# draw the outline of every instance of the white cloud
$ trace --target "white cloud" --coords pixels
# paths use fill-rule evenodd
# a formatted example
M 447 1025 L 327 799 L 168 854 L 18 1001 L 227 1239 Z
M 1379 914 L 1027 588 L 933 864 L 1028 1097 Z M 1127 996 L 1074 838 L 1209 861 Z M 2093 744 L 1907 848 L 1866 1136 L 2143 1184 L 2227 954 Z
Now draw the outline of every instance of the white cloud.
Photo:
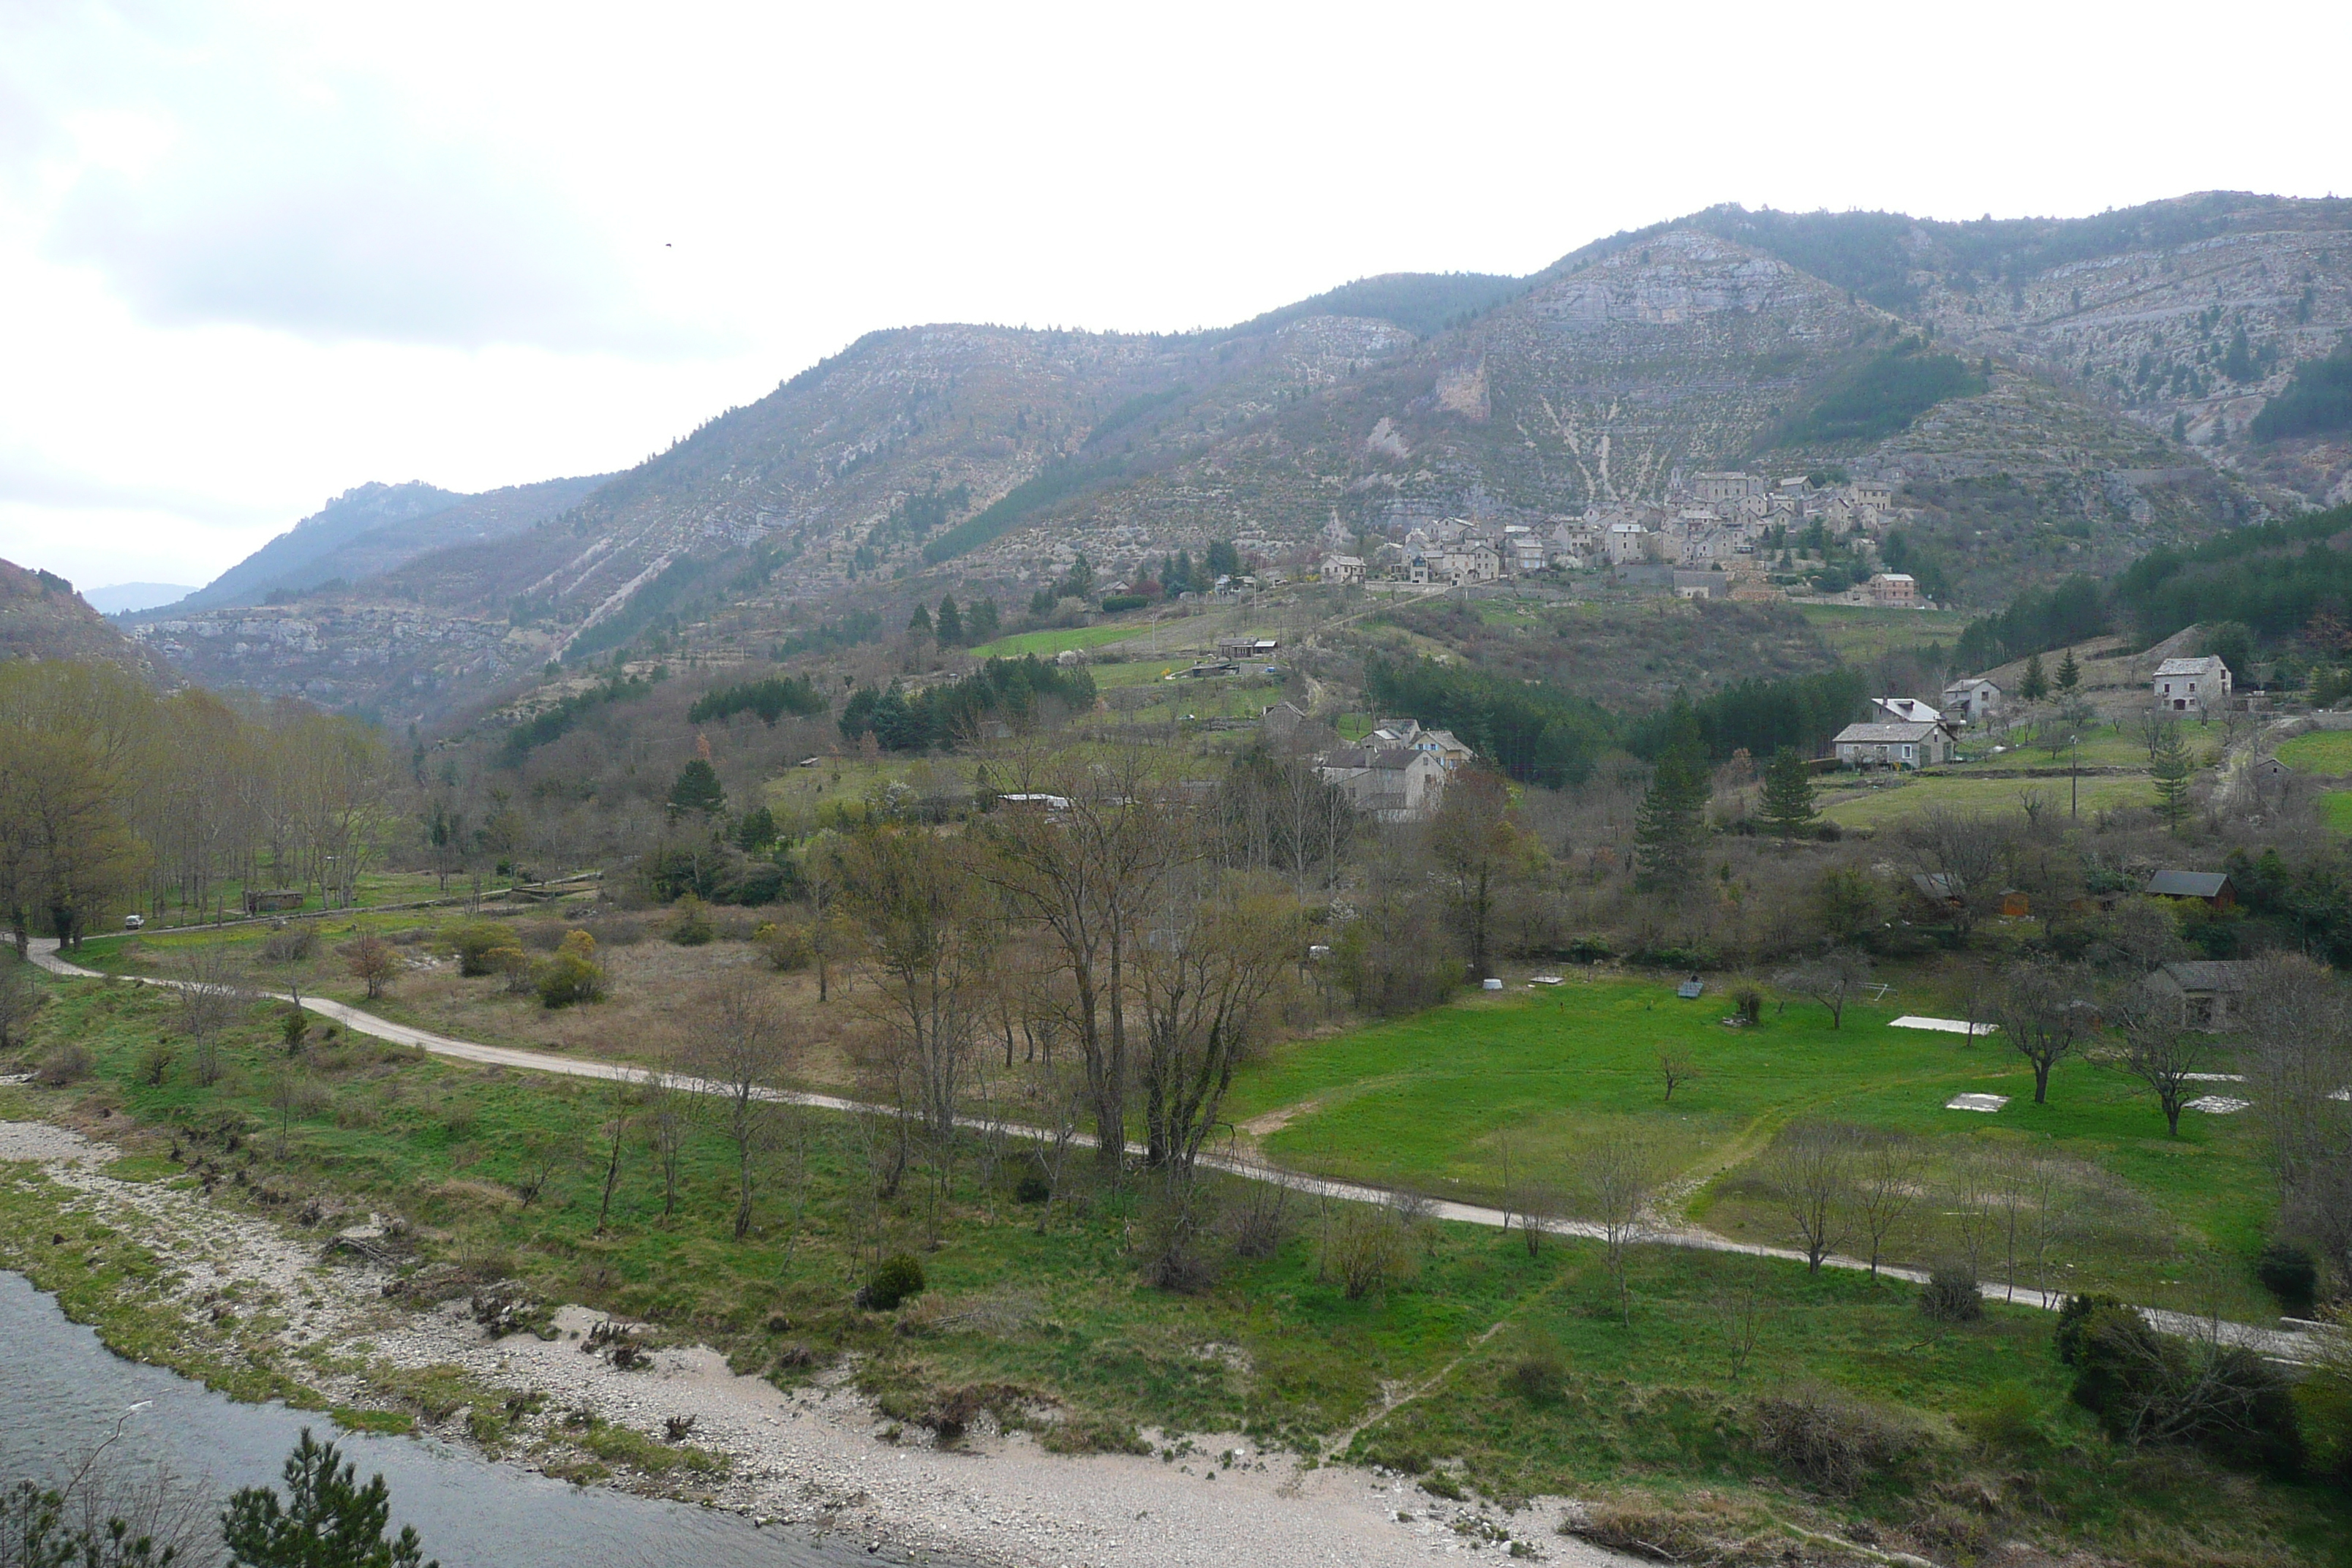
M 416 478 L 463 489 L 624 466 L 871 328 L 947 319 L 1157 330 L 1229 322 L 1361 274 L 1399 269 L 1533 270 L 1591 237 L 1715 204 L 1895 208 L 1934 216 L 2083 213 L 2213 186 L 2321 195 L 2344 176 L 2326 93 L 2278 85 L 2278 37 L 2321 59 L 2351 40 L 2340 5 L 2276 4 L 2242 27 L 2194 9 L 2196 47 L 2158 10 L 1994 4 L 1966 17 L 1852 5 L 1695 5 L 1672 14 L 1594 5 L 1086 6 L 523 5 L 436 0 L 372 8 L 267 0 L 26 1 L 0 14 L 0 447 L 25 460 L 0 468 L 0 552 L 92 580 L 210 574 L 354 482 Z M 2261 96 L 2263 134 L 2217 134 L 2184 108 Z

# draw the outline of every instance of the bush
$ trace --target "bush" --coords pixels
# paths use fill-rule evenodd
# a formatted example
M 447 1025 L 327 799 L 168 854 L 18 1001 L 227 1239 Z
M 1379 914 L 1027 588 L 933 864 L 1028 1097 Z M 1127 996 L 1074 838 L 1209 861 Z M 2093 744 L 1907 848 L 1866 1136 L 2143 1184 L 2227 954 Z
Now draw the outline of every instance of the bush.
M 1419 1263 L 1407 1227 L 1388 1206 L 1350 1203 L 1339 1205 L 1337 1214 L 1326 1224 L 1318 1250 L 1318 1276 L 1339 1286 L 1346 1300 L 1356 1300 L 1377 1295 L 1413 1277 Z
M 894 1310 L 904 1301 L 921 1293 L 927 1288 L 924 1273 L 919 1261 L 907 1254 L 897 1254 L 882 1260 L 857 1296 L 858 1304 L 869 1310 L 883 1311 Z
M 1531 1403 L 1545 1404 L 1558 1399 L 1564 1388 L 1567 1370 L 1564 1361 L 1557 1350 L 1549 1347 L 1538 1347 L 1522 1355 L 1510 1368 L 1508 1377 L 1510 1384 L 1521 1396 Z
M 2104 1305 L 2092 1308 L 2074 1327 L 2076 1380 L 2072 1397 L 2096 1415 L 2111 1436 L 2137 1447 L 2190 1444 L 2228 1463 L 2285 1471 L 2301 1463 L 2302 1445 L 2292 1386 L 2276 1368 L 2242 1347 L 2186 1340 L 2159 1332 L 2133 1308 Z
M 2255 1269 L 2258 1279 L 2274 1296 L 2284 1312 L 2305 1318 L 2314 1310 L 2318 1286 L 2318 1271 L 2315 1258 L 2308 1248 L 2292 1241 L 2273 1240 L 2258 1258 Z
M 478 977 L 499 972 L 499 961 L 491 955 L 503 949 L 520 950 L 520 941 L 511 927 L 496 921 L 469 920 L 451 927 L 447 937 L 460 963 L 460 974 L 470 977 Z
M 1016 1202 L 1025 1205 L 1041 1204 L 1048 1201 L 1053 1194 L 1051 1184 L 1043 1174 L 1035 1172 L 1028 1172 L 1022 1174 L 1015 1184 L 1014 1194 Z
M 1918 1432 L 1894 1414 L 1818 1384 L 1802 1386 L 1758 1398 L 1751 1415 L 1754 1442 L 1760 1452 L 1811 1487 L 1839 1495 L 1852 1495 L 1886 1467 L 1901 1459 L 1919 1444 Z
M 78 1043 L 68 1041 L 56 1046 L 42 1058 L 34 1073 L 36 1080 L 45 1086 L 54 1088 L 66 1086 L 89 1077 L 93 1065 L 90 1053 Z
M 2126 1309 L 2126 1304 L 2118 1298 L 2102 1295 L 2078 1295 L 2069 1297 L 2061 1307 L 2053 1337 L 2055 1352 L 2061 1363 L 2069 1366 L 2082 1365 L 2084 1333 L 2092 1315 L 2101 1309 Z
M 715 939 L 717 932 L 699 899 L 689 893 L 678 905 L 677 918 L 668 934 L 671 942 L 682 946 L 695 946 L 708 944 Z
M 1982 1317 L 1983 1305 L 1975 1271 L 1964 1263 L 1948 1260 L 1935 1266 L 1926 1285 L 1922 1289 L 1919 1310 L 1932 1321 L 1942 1322 L 1971 1321 Z
M 536 967 L 535 986 L 544 1006 L 550 1009 L 601 1000 L 606 993 L 606 976 L 601 965 L 594 962 L 595 940 L 584 930 L 567 932 L 556 955 Z
M 317 943 L 316 928 L 307 922 L 296 922 L 268 935 L 262 943 L 262 956 L 269 962 L 279 963 L 308 960 L 314 954 Z
M 1735 1016 L 1747 1025 L 1753 1026 L 1760 1022 L 1763 1001 L 1762 994 L 1755 986 L 1743 984 L 1735 989 L 1732 994 Z
M 1144 595 L 1129 594 L 1109 595 L 1102 601 L 1101 607 L 1105 614 L 1116 614 L 1144 608 L 1150 601 Z
M 753 932 L 753 940 L 761 949 L 774 970 L 780 973 L 797 973 L 806 969 L 814 960 L 814 943 L 807 929 L 800 925 L 764 921 Z

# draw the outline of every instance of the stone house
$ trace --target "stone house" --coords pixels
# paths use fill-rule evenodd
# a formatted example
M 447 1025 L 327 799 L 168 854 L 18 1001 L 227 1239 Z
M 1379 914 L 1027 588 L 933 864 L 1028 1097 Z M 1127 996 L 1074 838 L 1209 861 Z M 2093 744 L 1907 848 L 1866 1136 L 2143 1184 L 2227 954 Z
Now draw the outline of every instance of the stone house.
M 1320 573 L 1323 582 L 1338 584 L 1361 584 L 1366 578 L 1366 564 L 1360 557 L 1335 553 L 1324 556 L 1321 564 Z
M 2231 689 L 2231 675 L 2226 664 L 2217 657 L 2207 656 L 2200 658 L 2178 658 L 2163 660 L 2152 679 L 2152 689 L 2158 707 L 2171 711 L 2199 713 L 2226 708 Z
M 1349 746 L 1335 748 L 1318 759 L 1318 773 L 1341 791 L 1358 810 L 1382 823 L 1402 823 L 1424 820 L 1436 812 L 1447 775 L 1446 766 L 1434 752 L 1406 746 Z
M 1862 722 L 1849 725 L 1835 737 L 1833 743 L 1840 765 L 1851 768 L 1889 767 L 1898 769 L 1914 769 L 1949 762 L 1952 752 L 1952 739 L 1938 722 Z
M 1996 712 L 2000 705 L 2002 692 L 1996 683 L 1981 678 L 1951 681 L 1941 693 L 1944 710 L 1965 722 L 1981 722 Z
M 2248 964 L 2241 962 L 2172 962 L 2162 964 L 2147 978 L 2150 988 L 2177 1000 L 2180 1012 L 2179 1022 L 2183 1027 L 2218 1033 L 2234 1027 L 2241 1019 Z
M 1864 586 L 1865 595 L 1872 604 L 1891 607 L 1916 607 L 1920 603 L 1916 581 L 1911 574 L 1900 573 L 1879 573 L 1874 574 Z

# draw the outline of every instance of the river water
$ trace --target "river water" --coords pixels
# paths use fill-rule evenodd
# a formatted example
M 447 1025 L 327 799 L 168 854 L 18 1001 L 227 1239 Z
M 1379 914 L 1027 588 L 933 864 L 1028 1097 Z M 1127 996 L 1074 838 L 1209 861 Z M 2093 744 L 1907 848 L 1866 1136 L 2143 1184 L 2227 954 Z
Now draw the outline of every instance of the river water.
M 442 1568 L 824 1568 L 908 1560 L 889 1552 L 868 1553 L 864 1541 L 813 1541 L 754 1526 L 737 1515 L 562 1482 L 508 1465 L 494 1464 L 431 1440 L 334 1433 L 325 1415 L 272 1405 L 238 1404 L 169 1370 L 120 1359 L 20 1275 L 0 1271 L 0 1353 L 5 1353 L 5 1384 L 0 1384 L 0 1489 L 24 1479 L 55 1480 L 64 1459 L 98 1445 L 125 1418 L 118 1451 L 203 1484 L 205 1494 L 224 1499 L 237 1487 L 278 1483 L 285 1457 L 306 1424 L 319 1438 L 332 1437 L 363 1479 L 381 1472 L 391 1489 L 394 1527 L 413 1523 Z

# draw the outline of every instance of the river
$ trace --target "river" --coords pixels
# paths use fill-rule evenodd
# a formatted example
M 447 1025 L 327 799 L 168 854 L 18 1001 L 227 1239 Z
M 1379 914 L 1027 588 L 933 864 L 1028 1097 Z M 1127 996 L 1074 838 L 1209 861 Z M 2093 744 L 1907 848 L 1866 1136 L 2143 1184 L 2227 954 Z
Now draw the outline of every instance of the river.
M 867 1552 L 866 1541 L 815 1541 L 755 1526 L 737 1515 L 594 1488 L 580 1488 L 425 1439 L 337 1434 L 324 1414 L 233 1401 L 171 1371 L 119 1358 L 20 1275 L 0 1270 L 0 1344 L 6 1350 L 5 1394 L 0 1396 L 0 1488 L 26 1478 L 51 1481 L 61 1458 L 93 1448 L 123 1419 L 121 1452 L 203 1483 L 206 1494 L 223 1498 L 240 1486 L 278 1483 L 285 1457 L 306 1424 L 321 1438 L 332 1436 L 363 1478 L 381 1472 L 391 1489 L 394 1525 L 414 1524 L 441 1568 L 837 1568 L 847 1563 L 905 1563 L 903 1555 Z

